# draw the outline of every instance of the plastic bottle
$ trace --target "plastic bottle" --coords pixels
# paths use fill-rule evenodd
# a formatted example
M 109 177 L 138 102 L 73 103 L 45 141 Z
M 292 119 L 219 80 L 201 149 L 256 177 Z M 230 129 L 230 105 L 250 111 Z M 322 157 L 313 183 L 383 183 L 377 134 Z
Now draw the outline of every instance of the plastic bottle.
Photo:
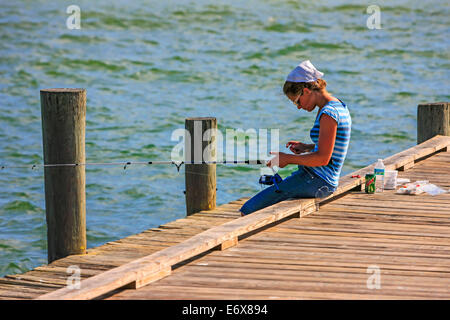
M 379 193 L 384 191 L 384 183 L 385 171 L 385 167 L 383 162 L 382 159 L 378 159 L 378 161 L 375 166 L 374 171 L 375 176 L 376 174 L 375 187 L 375 192 Z

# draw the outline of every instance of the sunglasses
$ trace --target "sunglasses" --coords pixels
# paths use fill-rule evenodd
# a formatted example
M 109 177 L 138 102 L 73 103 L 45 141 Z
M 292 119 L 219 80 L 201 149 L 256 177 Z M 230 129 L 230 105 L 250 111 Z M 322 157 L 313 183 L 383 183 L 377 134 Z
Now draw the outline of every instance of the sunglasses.
M 301 92 L 293 102 L 297 107 L 300 107 L 300 103 L 299 102 L 300 98 L 303 94 L 303 88 Z

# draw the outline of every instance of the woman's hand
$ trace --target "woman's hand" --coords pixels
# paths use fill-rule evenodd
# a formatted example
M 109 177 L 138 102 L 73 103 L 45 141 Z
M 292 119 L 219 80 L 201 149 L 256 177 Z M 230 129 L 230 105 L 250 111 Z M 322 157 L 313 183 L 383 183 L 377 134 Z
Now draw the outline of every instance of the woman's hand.
M 283 168 L 287 165 L 289 164 L 288 159 L 289 155 L 285 153 L 281 152 L 271 152 L 269 153 L 276 156 L 267 162 L 267 166 L 271 167 L 276 166 L 280 167 L 278 168 Z
M 286 148 L 288 148 L 295 154 L 300 154 L 312 150 L 311 145 L 305 144 L 301 142 L 297 141 L 290 141 L 286 144 Z

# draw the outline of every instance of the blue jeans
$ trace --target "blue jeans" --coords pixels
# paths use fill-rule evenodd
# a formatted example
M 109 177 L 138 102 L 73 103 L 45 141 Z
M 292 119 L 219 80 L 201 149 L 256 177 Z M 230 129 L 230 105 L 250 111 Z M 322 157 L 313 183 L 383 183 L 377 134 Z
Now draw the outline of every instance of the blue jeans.
M 276 187 L 273 185 L 261 191 L 250 199 L 241 207 L 240 211 L 245 215 L 246 215 L 269 206 L 290 198 L 313 198 L 317 197 L 321 198 L 326 197 L 333 193 L 337 189 L 318 176 L 311 170 L 303 166 L 299 166 L 299 169 L 286 178 L 280 183 L 278 185 L 280 192 L 276 192 Z

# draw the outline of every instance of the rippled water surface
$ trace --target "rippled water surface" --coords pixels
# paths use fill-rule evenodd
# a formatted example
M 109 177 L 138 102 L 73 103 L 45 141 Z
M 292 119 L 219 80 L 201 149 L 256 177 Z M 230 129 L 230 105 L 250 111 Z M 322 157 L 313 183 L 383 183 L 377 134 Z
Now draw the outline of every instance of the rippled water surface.
M 173 130 L 184 127 L 184 118 L 196 116 L 215 116 L 222 131 L 228 128 L 280 128 L 280 151 L 287 140 L 294 139 L 310 142 L 309 131 L 315 115 L 299 111 L 282 95 L 281 87 L 288 72 L 302 60 L 309 59 L 325 74 L 329 91 L 348 104 L 353 118 L 352 139 L 343 174 L 414 145 L 416 140 L 416 112 L 418 103 L 449 100 L 449 1 L 284 1 L 280 0 L 252 1 L 75 1 L 81 7 L 81 30 L 68 30 L 66 24 L 68 3 L 56 1 L 17 1 L 0 1 L 0 163 L 5 164 L 30 164 L 43 162 L 39 90 L 44 88 L 71 87 L 87 89 L 86 152 L 88 162 L 167 160 L 176 141 L 170 141 Z M 125 170 L 120 166 L 110 167 L 88 167 L 86 172 L 88 248 L 145 230 L 184 216 L 184 170 L 178 171 L 172 166 L 134 166 Z M 0 172 L 0 275 L 22 272 L 47 262 L 43 169 L 32 170 L 28 169 L 5 169 Z M 218 205 L 258 191 L 259 166 L 218 166 Z M 381 30 L 368 30 L 366 7 L 377 3 L 381 9 Z M 286 176 L 294 167 L 281 170 Z

